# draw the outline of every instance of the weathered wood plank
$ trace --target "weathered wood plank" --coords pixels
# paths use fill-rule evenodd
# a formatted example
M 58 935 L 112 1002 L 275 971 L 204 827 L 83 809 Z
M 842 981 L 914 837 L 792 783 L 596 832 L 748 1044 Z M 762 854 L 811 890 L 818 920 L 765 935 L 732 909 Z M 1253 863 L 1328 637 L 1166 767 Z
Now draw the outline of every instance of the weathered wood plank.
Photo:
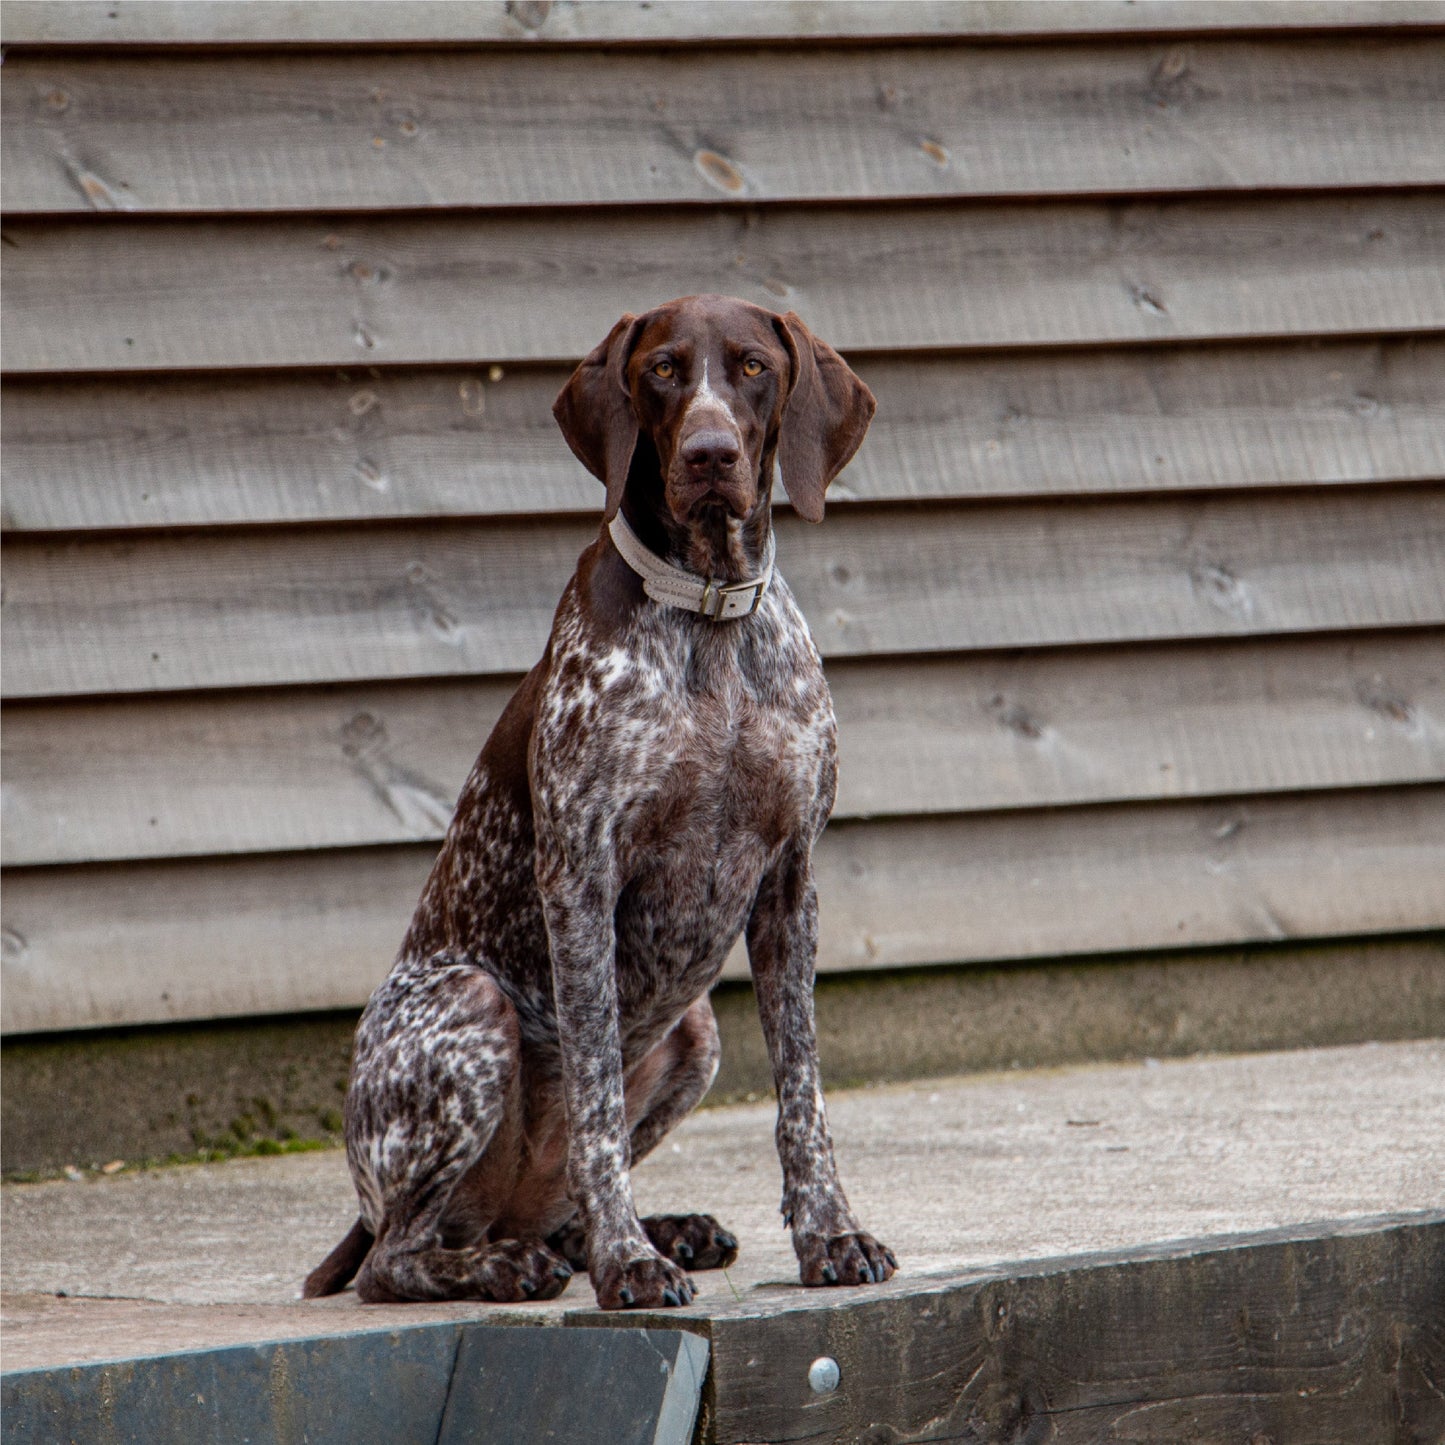
M 1438 1213 L 1302 1227 L 1228 1239 L 1181 1241 L 1139 1250 L 1007 1266 L 934 1283 L 925 1293 L 901 1282 L 830 1307 L 801 1305 L 796 1291 L 770 1291 L 772 1308 L 728 1304 L 701 1323 L 712 1347 L 712 1365 L 704 1407 L 709 1445 L 775 1440 L 841 1445 L 871 1437 L 892 1442 L 1005 1441 L 1090 1445 L 1103 1441 L 1310 1441 L 1314 1445 L 1437 1439 L 1445 1428 L 1445 1407 L 1435 1384 L 1445 1363 L 1439 1304 L 1445 1285 L 1445 1221 Z M 823 1355 L 840 1365 L 841 1388 L 821 1398 L 807 1389 L 808 1366 Z
M 15 378 L 7 386 L 2 420 L 7 480 L 0 505 L 8 531 L 592 511 L 600 505 L 600 487 L 573 459 L 556 430 L 549 408 L 569 369 L 522 365 L 492 377 L 485 368 L 92 379 Z M 866 444 L 831 492 L 833 502 L 1334 484 L 1445 479 L 1445 340 L 1423 338 L 939 357 L 868 356 L 855 364 L 880 401 Z
M 332 0 L 292 0 L 284 5 L 234 0 L 5 0 L 2 38 L 12 45 L 332 44 L 645 43 L 780 40 L 981 37 L 1435 26 L 1445 24 L 1445 7 L 1436 0 L 1008 0 L 895 0 L 882 5 L 866 0 L 594 0 L 528 0 L 522 4 L 461 3 L 457 0 L 376 0 L 342 9 Z
M 1445 179 L 1445 37 L 1169 42 L 757 51 L 310 54 L 22 55 L 8 63 L 3 108 L 3 205 L 10 214 L 104 210 L 195 213 L 752 200 L 850 200 L 1435 184 Z
M 836 661 L 828 667 L 840 723 L 841 779 L 835 816 L 898 815 L 1433 781 L 1445 775 L 1445 633 L 1413 633 L 918 660 Z M 11 706 L 5 713 L 3 861 L 9 865 L 349 846 L 440 839 L 459 786 L 512 688 L 510 679 L 439 681 L 278 692 Z
M 531 216 L 454 213 L 391 219 L 149 220 L 14 222 L 7 227 L 4 366 L 16 372 L 135 370 L 196 367 L 553 360 L 585 354 L 621 314 L 702 289 L 732 292 L 776 309 L 796 308 L 828 341 L 846 350 L 1011 346 L 1445 329 L 1445 196 L 1422 193 L 1295 198 L 869 207 L 636 209 Z
M 840 509 L 816 533 L 791 515 L 778 518 L 780 559 L 823 651 L 835 656 L 1423 625 L 1445 620 L 1445 489 L 1372 488 L 1204 498 Z M 560 592 L 596 522 L 489 522 L 386 528 L 315 528 L 283 533 L 146 535 L 132 539 L 16 540 L 6 546 L 3 609 L 7 696 L 18 697 L 524 671 L 540 656 Z
M 816 853 L 821 905 L 820 969 L 832 970 L 1421 930 L 1445 923 L 1445 787 L 1416 787 L 1369 792 L 1065 809 L 834 825 Z M 230 859 L 7 871 L 0 1028 L 15 1033 L 358 1006 L 384 974 L 435 852 L 429 844 Z M 746 973 L 740 950 L 729 962 L 728 977 Z
M 817 534 L 793 517 L 779 516 L 780 555 L 822 649 L 833 656 L 1404 626 L 1445 621 L 1445 492 L 1409 488 L 1341 489 L 1314 494 L 1227 494 L 1206 499 L 999 504 L 918 509 L 846 509 Z M 258 535 L 163 535 L 124 540 L 15 540 L 7 545 L 3 610 L 7 696 L 40 696 L 526 670 L 540 655 L 562 587 L 595 522 L 486 522 L 421 527 L 309 529 Z

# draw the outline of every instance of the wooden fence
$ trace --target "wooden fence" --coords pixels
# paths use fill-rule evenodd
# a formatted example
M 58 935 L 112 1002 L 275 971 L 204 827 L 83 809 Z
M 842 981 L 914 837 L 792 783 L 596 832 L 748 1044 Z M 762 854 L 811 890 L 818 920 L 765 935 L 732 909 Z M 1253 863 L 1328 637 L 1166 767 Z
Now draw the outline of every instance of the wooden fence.
M 467 766 L 517 677 L 538 656 L 558 591 L 596 525 L 601 491 L 570 457 L 548 413 L 560 380 L 622 310 L 711 289 L 802 312 L 878 392 L 879 418 L 819 530 L 779 515 L 779 556 L 829 661 L 844 749 L 839 812 L 820 849 L 824 970 L 1410 932 L 1445 923 L 1445 5 L 1404 3 L 973 3 L 437 3 L 7 2 L 4 106 L 4 1031 L 16 1033 L 357 1006 L 385 971 Z

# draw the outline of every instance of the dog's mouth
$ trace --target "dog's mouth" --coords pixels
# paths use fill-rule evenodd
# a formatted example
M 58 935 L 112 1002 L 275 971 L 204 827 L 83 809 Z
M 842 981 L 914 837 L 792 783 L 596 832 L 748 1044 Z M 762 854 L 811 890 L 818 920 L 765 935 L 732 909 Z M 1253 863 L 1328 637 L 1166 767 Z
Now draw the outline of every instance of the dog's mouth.
M 740 521 L 750 515 L 758 500 L 750 476 L 729 476 L 704 479 L 684 477 L 670 479 L 666 491 L 669 508 L 678 522 L 687 525 L 730 516 Z

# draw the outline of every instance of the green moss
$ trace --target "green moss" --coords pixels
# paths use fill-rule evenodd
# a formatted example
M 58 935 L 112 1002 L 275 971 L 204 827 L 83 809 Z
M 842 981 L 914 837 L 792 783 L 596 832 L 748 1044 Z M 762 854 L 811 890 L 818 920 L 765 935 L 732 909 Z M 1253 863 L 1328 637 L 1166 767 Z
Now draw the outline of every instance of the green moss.
M 341 1138 L 322 1139 L 293 1137 L 286 1139 L 263 1137 L 246 1142 L 228 1141 L 224 1138 L 189 1152 L 174 1152 L 164 1155 L 126 1162 L 115 1174 L 132 1174 L 159 1168 L 223 1162 L 241 1158 L 277 1156 L 321 1151 L 341 1147 Z M 74 1166 L 50 1168 L 5 1172 L 5 1182 L 23 1184 L 44 1182 L 73 1177 L 77 1173 L 87 1178 L 100 1177 L 103 1170 L 93 1167 L 76 1170 Z

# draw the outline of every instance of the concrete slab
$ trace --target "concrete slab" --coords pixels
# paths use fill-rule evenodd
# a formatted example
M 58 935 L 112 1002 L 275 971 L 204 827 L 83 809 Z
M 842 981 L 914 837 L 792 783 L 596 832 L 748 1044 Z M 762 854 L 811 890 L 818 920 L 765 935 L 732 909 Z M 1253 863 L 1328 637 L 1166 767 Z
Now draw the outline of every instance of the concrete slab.
M 829 1104 L 845 1182 L 860 1216 L 899 1253 L 904 1276 L 890 1291 L 932 1287 L 930 1275 L 996 1268 L 1002 1262 L 1113 1250 L 1439 1207 L 1445 1192 L 1445 1042 L 1429 1041 L 1279 1054 L 1005 1074 L 836 1094 Z M 8 1370 L 154 1351 L 463 1318 L 509 1323 L 560 1321 L 594 1304 L 585 1280 L 575 1280 L 558 1302 L 502 1309 L 478 1305 L 365 1307 L 350 1295 L 314 1304 L 294 1300 L 299 1281 L 350 1224 L 355 1208 L 341 1155 L 315 1154 L 155 1171 L 88 1182 L 6 1186 L 3 1192 L 4 1365 Z M 777 1213 L 780 1178 L 772 1147 L 773 1108 L 758 1104 L 697 1114 L 636 1171 L 636 1191 L 642 1211 L 709 1209 L 740 1235 L 744 1253 L 731 1272 L 698 1276 L 703 1292 L 693 1309 L 668 1314 L 678 1323 L 767 1299 L 820 1300 L 796 1287 L 795 1264 Z

